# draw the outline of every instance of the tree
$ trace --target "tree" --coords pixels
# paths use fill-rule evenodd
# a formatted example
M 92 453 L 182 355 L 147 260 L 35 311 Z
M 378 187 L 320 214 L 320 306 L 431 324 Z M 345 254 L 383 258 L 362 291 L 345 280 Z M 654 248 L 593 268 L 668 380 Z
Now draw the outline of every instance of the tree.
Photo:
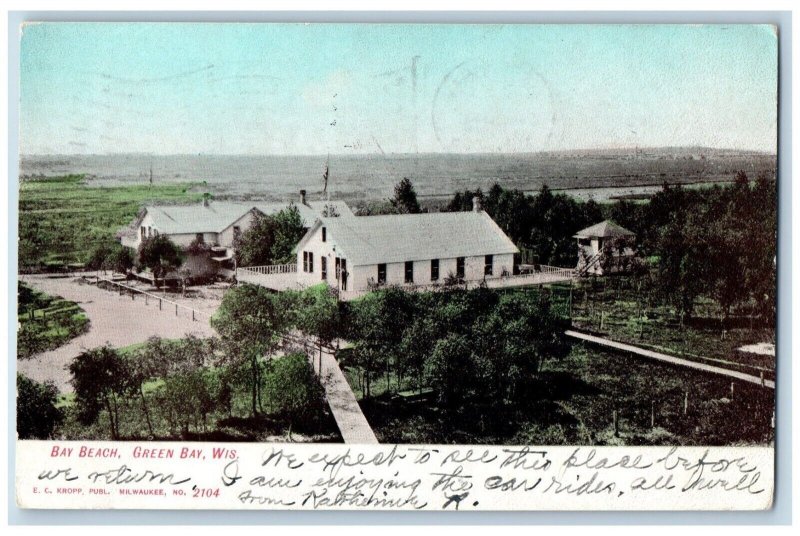
M 708 268 L 708 249 L 702 238 L 705 229 L 698 227 L 691 218 L 686 219 L 676 216 L 661 232 L 657 248 L 659 256 L 659 276 L 658 281 L 660 293 L 674 303 L 682 321 L 693 313 L 695 300 L 703 291 L 708 280 L 705 272 Z
M 323 346 L 330 345 L 337 336 L 340 326 L 339 303 L 333 289 L 326 284 L 320 284 L 302 291 L 295 309 L 299 312 L 295 322 L 300 329 L 307 334 L 314 336 L 317 340 L 320 362 L 322 357 Z
M 355 357 L 361 364 L 364 375 L 366 397 L 371 395 L 371 383 L 381 366 L 386 373 L 388 390 L 392 362 L 395 358 L 401 343 L 404 329 L 409 325 L 414 313 L 413 296 L 400 288 L 388 287 L 368 294 L 353 304 L 351 336 L 355 345 Z
M 291 204 L 288 208 L 269 216 L 259 213 L 255 214 L 252 225 L 235 240 L 234 247 L 236 252 L 237 264 L 244 266 L 283 264 L 293 262 L 293 249 L 305 233 L 304 223 L 298 209 L 295 205 Z
M 223 361 L 237 368 L 248 368 L 251 393 L 251 407 L 253 417 L 258 414 L 260 398 L 263 360 L 274 353 L 282 339 L 292 324 L 292 309 L 286 305 L 281 295 L 259 286 L 244 284 L 233 288 L 226 293 L 217 312 L 210 322 L 219 334 L 225 353 Z
M 430 385 L 436 390 L 439 402 L 448 409 L 457 409 L 464 401 L 472 383 L 470 379 L 474 377 L 475 369 L 468 339 L 464 335 L 451 334 L 438 340 L 434 346 L 425 368 L 426 377 Z
M 198 429 L 202 426 L 205 431 L 207 415 L 214 409 L 214 398 L 212 394 L 213 375 L 207 369 L 199 368 L 174 372 L 165 378 L 161 393 L 159 397 L 161 402 L 159 406 L 168 416 L 168 420 L 174 425 L 178 425 L 184 438 L 188 435 L 191 425 Z
M 143 413 L 147 424 L 150 437 L 155 437 L 151 415 L 144 391 L 144 384 L 149 381 L 166 376 L 168 372 L 172 355 L 172 343 L 164 340 L 159 337 L 153 336 L 148 339 L 143 347 L 137 351 L 130 363 L 130 371 L 131 379 L 129 387 L 139 397 Z
M 112 250 L 110 245 L 106 243 L 102 243 L 93 249 L 86 264 L 86 268 L 90 270 L 98 270 L 103 268 L 107 258 L 111 254 Z
M 421 208 L 418 202 L 416 193 L 412 183 L 408 178 L 404 178 L 395 186 L 394 193 L 394 198 L 390 201 L 398 213 L 408 213 L 412 214 L 421 212 Z
M 58 390 L 52 382 L 38 383 L 23 375 L 18 372 L 17 377 L 17 432 L 19 439 L 51 439 L 54 431 L 63 420 L 63 412 L 56 406 Z
M 78 355 L 69 366 L 69 370 L 72 375 L 71 382 L 74 388 L 76 405 L 78 409 L 78 419 L 83 424 L 93 424 L 104 408 L 108 415 L 111 437 L 114 441 L 119 439 L 119 427 L 118 406 L 125 393 L 129 389 L 131 377 L 130 370 L 125 361 L 116 350 L 107 345 L 99 348 L 87 350 Z
M 138 254 L 138 264 L 150 269 L 154 277 L 155 285 L 160 286 L 160 280 L 167 274 L 179 268 L 183 261 L 183 252 L 165 235 L 157 235 L 143 240 L 139 247 Z
M 284 414 L 290 420 L 290 429 L 293 421 L 305 419 L 315 414 L 323 399 L 323 389 L 316 377 L 307 358 L 304 354 L 295 353 L 279 357 L 270 361 L 266 374 L 267 398 L 271 409 Z
M 112 270 L 112 271 L 124 274 L 134 266 L 134 261 L 131 249 L 119 245 L 114 247 L 113 247 L 102 263 L 101 268 L 105 270 Z
M 294 248 L 304 235 L 306 231 L 303 220 L 298 209 L 293 203 L 289 207 L 276 213 L 273 217 L 274 224 L 273 229 L 274 233 L 272 245 L 270 252 L 271 255 L 270 264 L 282 264 L 293 263 L 295 259 L 293 252 Z

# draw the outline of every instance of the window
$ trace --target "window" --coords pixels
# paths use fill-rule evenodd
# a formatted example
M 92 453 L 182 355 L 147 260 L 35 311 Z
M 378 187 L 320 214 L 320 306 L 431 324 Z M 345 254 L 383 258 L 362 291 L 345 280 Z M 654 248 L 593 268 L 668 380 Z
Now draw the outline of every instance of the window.
M 321 279 L 323 280 L 327 280 L 327 258 L 323 256 L 321 258 L 320 256 L 321 266 Z
M 405 283 L 413 283 L 414 278 L 413 273 L 413 261 L 406 261 L 405 264 Z
M 434 259 L 432 260 L 431 261 L 431 281 L 437 281 L 439 278 L 439 261 L 438 259 Z
M 377 280 L 378 284 L 385 284 L 386 282 L 386 276 L 387 272 L 386 269 L 386 265 L 385 263 L 383 264 L 378 264 L 377 269 Z
M 324 227 L 322 227 L 321 232 L 321 238 L 322 242 L 326 242 L 326 228 Z
M 238 226 L 233 226 L 233 233 L 234 239 L 237 239 L 241 237 L 241 230 L 240 226 L 236 225 Z
M 196 241 L 199 243 L 203 243 L 204 241 L 203 233 L 196 233 Z
M 465 257 L 458 257 L 456 261 L 456 277 L 460 279 L 465 279 Z
M 347 289 L 347 283 L 348 275 L 347 268 L 346 259 L 341 259 L 341 290 L 346 291 Z
M 313 273 L 313 252 L 303 251 L 303 271 L 307 273 Z
M 486 255 L 485 258 L 484 275 L 492 275 L 493 273 L 493 255 Z
M 146 232 L 146 228 L 145 226 L 141 226 L 140 230 L 141 238 L 144 239 L 147 237 Z

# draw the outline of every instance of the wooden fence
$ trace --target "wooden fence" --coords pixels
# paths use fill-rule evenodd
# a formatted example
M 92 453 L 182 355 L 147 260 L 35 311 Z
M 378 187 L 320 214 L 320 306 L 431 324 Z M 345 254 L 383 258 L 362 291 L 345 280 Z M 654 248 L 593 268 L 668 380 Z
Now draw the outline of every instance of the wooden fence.
M 173 307 L 177 317 L 181 311 L 185 312 L 193 321 L 197 321 L 200 317 L 209 318 L 212 316 L 208 313 L 197 310 L 186 305 L 170 300 L 165 297 L 154 294 L 111 279 L 98 276 L 83 276 L 83 279 L 87 282 L 112 291 L 117 290 L 120 295 L 129 294 L 134 301 L 138 295 L 144 299 L 146 306 L 151 301 L 158 304 L 159 310 L 171 310 Z

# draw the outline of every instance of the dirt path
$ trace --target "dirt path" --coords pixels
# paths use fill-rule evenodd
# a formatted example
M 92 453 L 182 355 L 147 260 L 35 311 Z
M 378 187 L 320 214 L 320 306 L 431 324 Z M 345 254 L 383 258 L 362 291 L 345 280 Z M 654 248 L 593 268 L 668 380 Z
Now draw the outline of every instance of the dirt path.
M 362 411 L 351 388 L 332 353 L 324 350 L 321 357 L 321 371 L 318 370 L 320 357 L 318 353 L 309 352 L 309 359 L 317 372 L 325 391 L 327 401 L 345 443 L 352 444 L 378 444 L 377 438 Z
M 128 296 L 121 296 L 114 292 L 99 289 L 92 285 L 81 284 L 72 278 L 55 278 L 44 276 L 21 276 L 22 281 L 39 290 L 53 296 L 58 296 L 78 303 L 86 313 L 91 322 L 89 331 L 57 349 L 38 354 L 29 359 L 17 359 L 17 370 L 38 382 L 53 381 L 62 393 L 71 392 L 70 375 L 66 368 L 73 358 L 84 350 L 108 344 L 114 347 L 121 347 L 146 341 L 151 335 L 166 338 L 179 338 L 189 334 L 206 337 L 214 334 L 207 316 L 198 316 L 197 321 L 192 321 L 191 316 L 182 310 L 177 317 L 174 308 L 164 304 L 161 311 L 157 302 L 151 299 L 147 305 L 141 296 L 133 300 Z M 210 299 L 200 311 L 212 312 L 216 307 Z

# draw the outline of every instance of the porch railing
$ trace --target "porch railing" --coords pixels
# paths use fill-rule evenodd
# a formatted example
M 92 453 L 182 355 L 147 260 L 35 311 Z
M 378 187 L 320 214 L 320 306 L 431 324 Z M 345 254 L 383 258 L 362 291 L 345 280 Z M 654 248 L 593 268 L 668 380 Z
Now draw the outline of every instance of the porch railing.
M 292 263 L 290 264 L 269 265 L 259 266 L 238 267 L 238 270 L 260 275 L 267 275 L 291 273 L 297 272 L 297 263 Z

